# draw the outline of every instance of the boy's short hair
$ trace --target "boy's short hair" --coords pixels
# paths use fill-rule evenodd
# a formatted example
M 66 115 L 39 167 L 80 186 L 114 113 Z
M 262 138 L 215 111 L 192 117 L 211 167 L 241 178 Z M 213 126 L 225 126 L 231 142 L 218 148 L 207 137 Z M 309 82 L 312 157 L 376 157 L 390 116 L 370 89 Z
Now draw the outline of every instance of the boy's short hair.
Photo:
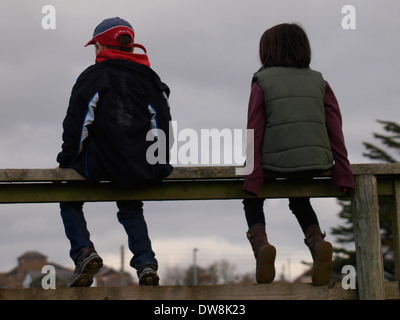
M 289 67 L 308 68 L 311 60 L 311 50 L 308 38 L 304 30 L 298 24 L 292 24 L 284 23 L 275 26 L 265 31 L 260 40 L 259 54 L 262 65 L 266 67 Z
M 119 46 L 109 46 L 105 45 L 105 48 L 110 49 L 118 50 L 120 51 L 129 52 L 132 50 L 132 46 L 130 47 L 128 47 L 132 41 L 130 36 L 126 34 L 123 34 L 118 37 L 118 42 Z

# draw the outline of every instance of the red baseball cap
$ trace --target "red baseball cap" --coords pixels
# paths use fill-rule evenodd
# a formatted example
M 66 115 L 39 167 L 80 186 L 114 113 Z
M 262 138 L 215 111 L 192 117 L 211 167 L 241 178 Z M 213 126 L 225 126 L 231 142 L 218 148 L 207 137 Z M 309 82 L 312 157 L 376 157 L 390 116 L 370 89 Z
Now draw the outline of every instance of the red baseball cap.
M 118 42 L 119 35 L 126 34 L 131 37 L 131 43 L 124 47 L 137 47 L 142 49 L 146 53 L 145 47 L 139 44 L 134 43 L 134 37 L 135 35 L 134 30 L 130 24 L 125 20 L 118 17 L 106 19 L 99 24 L 95 29 L 93 34 L 93 38 L 85 45 L 85 47 L 89 45 L 94 44 L 98 41 L 101 45 L 110 46 L 114 46 L 118 47 L 122 46 Z

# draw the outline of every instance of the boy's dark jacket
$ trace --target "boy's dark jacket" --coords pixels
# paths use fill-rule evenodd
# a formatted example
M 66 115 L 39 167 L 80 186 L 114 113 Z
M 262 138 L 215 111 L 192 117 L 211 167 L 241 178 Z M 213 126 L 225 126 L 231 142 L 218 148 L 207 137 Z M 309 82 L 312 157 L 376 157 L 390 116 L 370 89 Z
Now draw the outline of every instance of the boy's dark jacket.
M 109 181 L 122 185 L 131 185 L 157 181 L 169 175 L 173 168 L 168 164 L 169 160 L 169 133 L 170 110 L 167 98 L 169 94 L 169 88 L 150 67 L 137 63 L 120 59 L 108 59 L 89 67 L 80 75 L 72 90 L 69 106 L 63 124 L 64 131 L 62 149 L 57 158 L 61 168 L 72 168 L 90 180 L 101 181 Z M 155 132 L 163 131 L 166 136 L 166 163 L 150 164 L 146 158 L 146 153 L 149 146 L 155 143 L 155 138 L 149 135 L 151 141 L 146 141 L 146 135 L 155 126 Z

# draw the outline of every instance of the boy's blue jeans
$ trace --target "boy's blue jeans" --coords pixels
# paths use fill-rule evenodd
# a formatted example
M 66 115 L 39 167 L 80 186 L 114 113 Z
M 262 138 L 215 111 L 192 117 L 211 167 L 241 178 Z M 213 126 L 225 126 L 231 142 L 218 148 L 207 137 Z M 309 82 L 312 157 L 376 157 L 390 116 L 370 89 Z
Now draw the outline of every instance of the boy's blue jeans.
M 130 264 L 133 268 L 137 269 L 142 266 L 150 264 L 157 266 L 158 264 L 151 246 L 151 242 L 148 235 L 147 225 L 144 218 L 143 211 L 143 201 L 117 201 L 117 205 L 119 209 L 117 213 L 118 220 L 123 226 L 128 236 L 128 244 L 129 248 L 133 254 Z M 83 202 L 61 202 L 60 207 L 66 235 L 69 240 L 71 245 L 70 256 L 74 263 L 84 248 L 93 246 L 87 226 L 83 211 Z

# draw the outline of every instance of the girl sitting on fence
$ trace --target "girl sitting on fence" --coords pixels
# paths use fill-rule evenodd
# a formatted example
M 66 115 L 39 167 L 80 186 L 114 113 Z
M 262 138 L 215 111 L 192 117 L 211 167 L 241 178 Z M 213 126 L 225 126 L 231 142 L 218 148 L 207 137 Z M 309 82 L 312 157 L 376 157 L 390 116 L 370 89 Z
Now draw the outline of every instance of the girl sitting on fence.
M 308 37 L 300 25 L 284 23 L 270 28 L 261 37 L 259 50 L 262 66 L 253 76 L 248 109 L 248 118 L 247 129 L 254 129 L 254 171 L 245 178 L 243 189 L 246 193 L 258 196 L 263 183 L 263 170 L 283 173 L 310 172 L 332 170 L 332 181 L 338 190 L 344 194 L 354 187 L 353 175 L 351 171 L 343 135 L 341 113 L 332 89 L 319 72 L 310 69 L 311 52 Z M 312 284 L 317 285 L 324 285 L 330 282 L 332 270 L 332 245 L 324 240 L 325 236 L 321 231 L 317 217 L 308 198 L 289 198 L 289 207 L 297 219 L 305 236 L 305 243 L 309 248 L 313 259 Z M 243 200 L 246 220 L 249 228 L 247 234 L 256 258 L 256 279 L 258 283 L 271 283 L 275 276 L 275 264 L 276 248 L 268 242 L 263 208 L 265 198 L 254 197 Z

